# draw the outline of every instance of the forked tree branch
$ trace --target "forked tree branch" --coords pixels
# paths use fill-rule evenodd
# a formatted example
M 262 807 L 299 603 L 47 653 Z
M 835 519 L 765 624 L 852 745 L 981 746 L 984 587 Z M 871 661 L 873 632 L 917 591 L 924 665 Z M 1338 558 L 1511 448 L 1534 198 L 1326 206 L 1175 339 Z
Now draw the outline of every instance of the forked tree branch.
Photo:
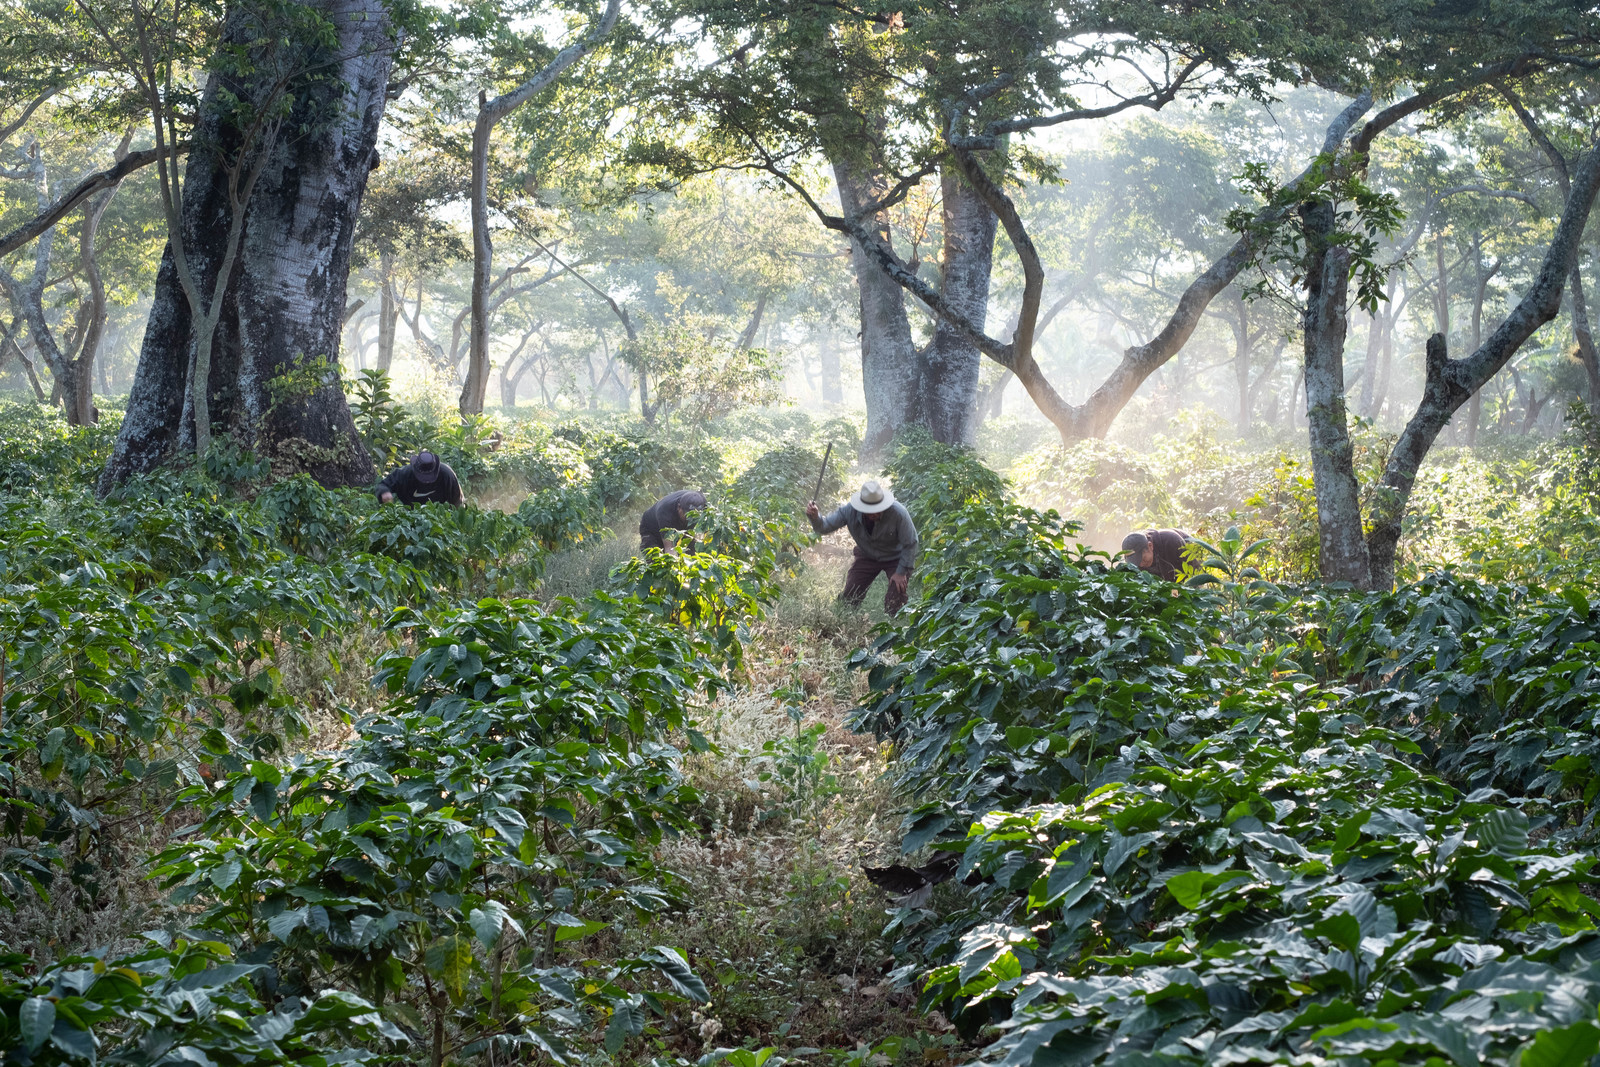
M 1421 462 L 1452 415 L 1509 362 L 1534 332 L 1557 316 L 1566 282 L 1578 258 L 1583 233 L 1600 187 L 1600 146 L 1591 146 L 1570 174 L 1570 190 L 1563 213 L 1535 281 L 1502 323 L 1476 351 L 1461 359 L 1449 359 L 1444 338 L 1437 333 L 1427 341 L 1424 394 L 1392 452 L 1381 481 L 1383 491 L 1372 513 L 1368 538 L 1376 584 L 1385 586 L 1392 577 L 1394 552 L 1409 497 Z
M 48 207 L 29 220 L 0 237 L 0 256 L 6 256 L 46 232 L 85 200 L 99 192 L 114 187 L 130 174 L 157 161 L 161 153 L 159 148 L 130 153 L 112 167 L 88 176 Z M 189 146 L 186 142 L 176 147 L 179 152 L 187 151 Z

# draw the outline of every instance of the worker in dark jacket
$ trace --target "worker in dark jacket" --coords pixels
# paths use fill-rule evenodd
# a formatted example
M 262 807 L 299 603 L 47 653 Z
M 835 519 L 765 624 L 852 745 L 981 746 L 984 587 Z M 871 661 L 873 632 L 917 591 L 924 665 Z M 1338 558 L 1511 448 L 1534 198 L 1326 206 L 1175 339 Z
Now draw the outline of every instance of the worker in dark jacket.
M 1184 550 L 1191 540 L 1190 535 L 1178 530 L 1168 529 L 1129 533 L 1122 543 L 1122 552 L 1130 562 L 1141 569 L 1170 581 L 1175 581 L 1184 564 Z
M 397 499 L 407 505 L 437 502 L 459 507 L 464 505 L 464 498 L 458 478 L 452 468 L 431 452 L 423 449 L 407 465 L 387 475 L 377 486 L 376 491 L 380 503 L 387 504 Z
M 668 529 L 683 531 L 690 529 L 692 525 L 690 514 L 707 506 L 707 499 L 702 492 L 695 490 L 679 490 L 660 499 L 643 513 L 639 527 L 641 551 L 653 548 L 665 550 L 666 546 L 662 531 Z
M 889 577 L 883 606 L 888 614 L 894 615 L 906 604 L 908 583 L 918 548 L 918 535 L 913 521 L 906 508 L 894 499 L 892 491 L 869 479 L 845 504 L 822 518 L 816 500 L 807 504 L 806 513 L 816 533 L 825 534 L 847 526 L 855 542 L 853 563 L 847 575 L 841 598 L 857 606 L 864 601 L 867 591 L 880 573 Z

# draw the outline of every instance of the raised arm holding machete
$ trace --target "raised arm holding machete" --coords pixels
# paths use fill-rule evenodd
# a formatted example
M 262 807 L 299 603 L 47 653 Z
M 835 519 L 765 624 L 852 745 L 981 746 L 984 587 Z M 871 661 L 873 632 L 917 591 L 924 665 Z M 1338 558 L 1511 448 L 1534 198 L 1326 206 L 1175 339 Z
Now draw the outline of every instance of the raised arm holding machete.
M 888 577 L 884 605 L 887 614 L 895 614 L 906 604 L 908 584 L 918 547 L 917 531 L 909 513 L 894 497 L 893 492 L 870 479 L 845 503 L 823 518 L 815 497 L 820 493 L 832 447 L 830 442 L 813 499 L 807 504 L 805 512 L 817 534 L 825 534 L 843 527 L 848 528 L 855 542 L 853 562 L 840 597 L 854 605 L 860 605 L 880 572 Z

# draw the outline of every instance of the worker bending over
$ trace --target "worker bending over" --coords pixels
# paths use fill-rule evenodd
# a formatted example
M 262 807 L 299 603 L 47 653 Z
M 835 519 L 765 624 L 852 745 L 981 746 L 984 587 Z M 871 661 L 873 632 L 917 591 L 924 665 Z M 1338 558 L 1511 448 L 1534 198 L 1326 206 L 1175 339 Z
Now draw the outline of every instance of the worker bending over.
M 907 509 L 896 501 L 891 491 L 875 480 L 867 480 L 849 501 L 823 518 L 814 499 L 807 505 L 806 514 L 817 534 L 825 534 L 846 526 L 855 542 L 853 563 L 847 574 L 841 598 L 857 606 L 863 602 L 869 588 L 880 573 L 887 575 L 888 583 L 884 600 L 885 611 L 893 616 L 906 604 L 908 583 L 918 548 L 918 537 L 915 525 Z

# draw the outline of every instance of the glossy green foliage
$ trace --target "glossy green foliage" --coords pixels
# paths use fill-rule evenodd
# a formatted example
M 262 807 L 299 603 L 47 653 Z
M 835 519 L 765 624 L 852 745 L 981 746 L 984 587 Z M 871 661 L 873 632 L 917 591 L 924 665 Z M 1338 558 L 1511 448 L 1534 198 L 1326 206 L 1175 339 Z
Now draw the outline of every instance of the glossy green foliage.
M 4 632 L 4 689 L 0 696 L 0 823 L 11 842 L 0 862 L 0 898 L 9 906 L 30 890 L 45 893 L 63 869 L 91 901 L 98 893 L 97 841 L 105 819 L 120 819 L 155 803 L 182 780 L 195 781 L 205 755 L 198 742 L 270 753 L 305 729 L 304 711 L 283 690 L 279 656 L 309 654 L 314 644 L 366 617 L 381 617 L 421 584 L 416 573 L 374 556 L 319 565 L 295 556 L 274 556 L 248 571 L 233 569 L 216 557 L 188 576 L 160 579 L 142 553 L 94 555 L 85 543 L 13 510 L 4 553 L 6 585 L 0 591 L 0 632 Z M 238 740 L 217 740 L 224 725 Z
M 479 598 L 483 591 L 531 588 L 547 550 L 593 535 L 609 501 L 635 492 L 651 446 L 600 433 L 593 451 L 555 445 L 541 461 L 553 474 L 518 514 L 438 507 L 379 507 L 367 492 L 330 492 L 301 477 L 263 486 L 249 458 L 218 449 L 213 470 L 156 473 L 100 503 L 66 477 L 46 481 L 47 492 L 0 495 L 1 632 L 0 821 L 8 840 L 0 870 L 6 903 L 50 895 L 55 906 L 91 908 L 100 900 L 106 827 L 173 808 L 196 819 L 152 860 L 153 873 L 218 966 L 182 965 L 183 989 L 214 998 L 220 1027 L 168 985 L 127 977 L 178 965 L 166 950 L 110 966 L 128 981 L 92 986 L 93 968 L 11 960 L 0 993 L 14 1020 L 6 1062 L 72 1062 L 95 1041 L 127 1062 L 385 1062 L 388 1037 L 413 1040 L 401 1062 L 615 1054 L 679 1000 L 705 1001 L 708 992 L 685 956 L 666 944 L 619 958 L 606 931 L 675 904 L 679 887 L 653 858 L 663 836 L 691 828 L 685 812 L 699 801 L 681 777 L 679 744 L 704 749 L 690 709 L 715 694 L 742 657 L 741 636 L 796 559 L 791 527 L 746 507 L 708 513 L 694 552 L 634 560 L 585 602 Z M 333 751 L 288 755 L 322 698 L 284 682 L 284 656 L 303 657 L 336 672 L 341 639 L 364 626 L 388 649 L 372 666 L 383 707 L 354 721 L 354 738 Z M 62 1013 L 41 1043 L 41 997 Z M 72 989 L 41 993 L 61 970 Z M 338 1052 L 341 1027 L 363 1047 Z M 322 1044 L 297 1043 L 316 1028 Z
M 611 574 L 611 588 L 630 595 L 642 608 L 672 623 L 690 628 L 715 645 L 719 659 L 735 666 L 742 662 L 743 638 L 749 623 L 761 613 L 762 605 L 777 599 L 779 578 L 798 569 L 801 540 L 793 519 L 774 519 L 731 503 L 698 511 L 694 529 L 680 537 L 673 553 L 652 550 L 624 562 Z
M 902 830 L 907 853 L 930 846 L 960 857 L 950 884 L 925 904 L 907 900 L 890 921 L 906 977 L 919 976 L 924 1007 L 943 1009 L 972 1037 L 991 1025 L 984 1059 L 1009 1064 L 1326 1062 L 1453 1063 L 1586 1062 L 1600 1044 L 1600 939 L 1592 857 L 1566 844 L 1591 832 L 1597 775 L 1592 667 L 1600 622 L 1585 588 L 1494 587 L 1443 574 L 1385 595 L 1272 585 L 1251 566 L 1262 549 L 1231 529 L 1214 545 L 1196 544 L 1187 582 L 1167 583 L 1069 545 L 1070 527 L 1055 517 L 999 503 L 952 510 L 930 539 L 925 598 L 858 661 L 873 690 L 857 721 L 897 743 L 897 774 L 913 800 Z
M 145 950 L 121 957 L 75 956 L 35 968 L 25 955 L 0 953 L 0 1061 L 22 1067 L 112 1064 L 292 1064 L 314 1067 L 353 1062 L 379 1064 L 408 1062 L 406 1035 L 359 997 L 331 990 L 280 999 L 272 1008 L 263 1007 L 254 987 L 264 967 L 236 961 L 225 945 L 210 941 L 173 941 L 163 936 Z
M 180 797 L 207 816 L 190 836 L 158 857 L 156 872 L 179 900 L 204 906 L 200 920 L 267 965 L 263 980 L 280 993 L 300 994 L 306 986 L 345 981 L 420 1032 L 447 1027 L 471 1048 L 530 1046 L 560 1053 L 563 1036 L 597 1016 L 623 1019 L 621 1037 L 639 1032 L 631 1012 L 658 1012 L 673 998 L 705 999 L 705 990 L 681 956 L 669 949 L 603 965 L 585 959 L 581 939 L 630 914 L 658 911 L 671 900 L 671 881 L 654 867 L 650 850 L 664 833 L 687 825 L 680 809 L 695 798 L 676 771 L 679 754 L 663 737 L 684 725 L 703 678 L 715 685 L 717 665 L 706 660 L 693 632 L 663 621 L 636 603 L 603 596 L 552 614 L 534 601 L 488 601 L 434 613 L 401 612 L 391 625 L 411 639 L 416 654 L 395 653 L 380 661 L 378 679 L 394 696 L 384 713 L 360 723 L 358 739 L 336 754 L 275 763 L 224 757 L 225 775 Z
M 849 462 L 841 450 L 830 456 L 826 471 L 822 468 L 826 449 L 819 451 L 801 444 L 786 444 L 764 453 L 730 485 L 730 495 L 782 515 L 792 515 L 802 510 L 814 494 L 820 505 L 837 498 L 845 491 L 843 472 Z M 820 494 L 816 487 L 821 480 Z
M 912 816 L 912 848 L 997 806 L 1081 795 L 1098 784 L 1122 745 L 1167 721 L 1177 710 L 1197 708 L 1210 697 L 1203 623 L 1195 598 L 1129 569 L 1112 570 L 1069 543 L 1070 525 L 1005 505 L 998 513 L 981 504 L 947 517 L 939 543 L 946 555 L 931 565 L 922 603 L 906 624 L 853 662 L 868 671 L 874 699 L 857 714 L 858 726 L 900 741 L 899 779 L 912 796 L 932 798 Z
M 1216 713 L 1229 727 L 1181 755 L 1145 743 L 1134 748 L 1130 776 L 1077 805 L 1031 807 L 1014 815 L 996 813 L 975 828 L 962 865 L 992 879 L 984 891 L 1026 900 L 1008 921 L 987 921 L 968 932 L 950 962 L 930 972 L 926 995 L 970 998 L 968 1011 L 996 997 L 1010 1000 L 1010 1017 L 987 1057 L 1000 1062 L 1129 1062 L 1154 1054 L 1169 1062 L 1299 1062 L 1302 1056 L 1388 1061 L 1527 1062 L 1552 1030 L 1589 1034 L 1600 1002 L 1600 940 L 1594 928 L 1592 857 L 1529 845 L 1528 819 L 1491 792 L 1464 798 L 1396 757 L 1409 746 L 1352 718 L 1313 709 L 1287 713 L 1277 705 Z
M 922 541 L 936 544 L 943 521 L 969 505 L 996 509 L 1008 502 L 1005 481 L 978 460 L 971 450 L 937 442 L 921 427 L 908 427 L 897 434 L 886 473 L 893 486 L 896 497 L 912 509 Z

